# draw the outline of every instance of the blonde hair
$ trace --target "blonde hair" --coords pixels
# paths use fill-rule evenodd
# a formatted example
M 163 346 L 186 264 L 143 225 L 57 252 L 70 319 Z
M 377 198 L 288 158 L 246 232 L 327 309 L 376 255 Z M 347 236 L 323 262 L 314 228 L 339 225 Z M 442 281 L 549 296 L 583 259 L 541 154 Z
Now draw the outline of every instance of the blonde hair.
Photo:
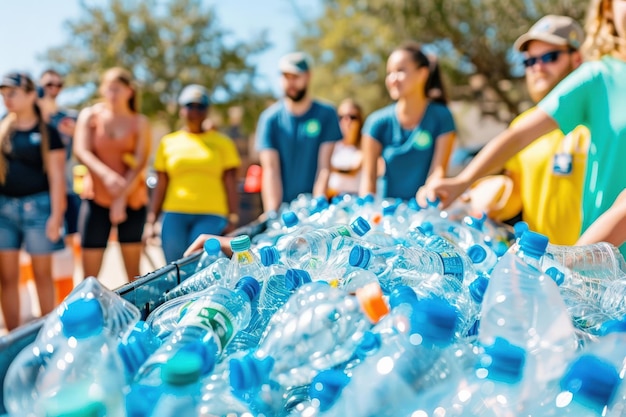
M 591 60 L 599 60 L 604 56 L 615 52 L 623 41 L 619 38 L 612 18 L 609 14 L 611 11 L 612 0 L 593 0 L 588 11 L 585 27 L 586 37 L 581 49 L 586 59 Z
M 3 184 L 5 183 L 8 170 L 8 162 L 5 156 L 11 152 L 11 138 L 17 118 L 16 113 L 9 113 L 0 123 L 0 183 Z M 47 173 L 48 163 L 47 163 L 49 147 L 49 136 L 47 126 L 36 100 L 33 104 L 33 109 L 37 117 L 39 132 L 41 135 L 41 140 L 40 145 L 44 172 Z M 21 88 L 27 93 L 35 91 L 35 85 L 31 78 L 24 74 L 15 74 L 20 81 L 20 86 L 16 88 Z
M 108 80 L 118 82 L 128 87 L 132 90 L 133 94 L 128 101 L 128 105 L 130 109 L 133 113 L 137 113 L 139 108 L 139 102 L 137 88 L 133 80 L 133 77 L 130 71 L 120 67 L 113 67 L 104 72 L 101 78 L 101 84 Z

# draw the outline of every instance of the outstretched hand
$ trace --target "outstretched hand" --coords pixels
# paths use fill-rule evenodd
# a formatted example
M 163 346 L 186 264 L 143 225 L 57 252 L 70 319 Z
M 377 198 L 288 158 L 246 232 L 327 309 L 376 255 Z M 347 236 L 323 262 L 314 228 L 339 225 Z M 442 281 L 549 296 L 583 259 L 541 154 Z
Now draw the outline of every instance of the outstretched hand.
M 438 178 L 430 181 L 419 189 L 416 195 L 416 199 L 420 206 L 425 207 L 428 205 L 428 201 L 440 201 L 438 208 L 443 209 L 447 207 L 460 196 L 470 185 L 468 184 L 457 176 L 458 177 L 446 178 Z

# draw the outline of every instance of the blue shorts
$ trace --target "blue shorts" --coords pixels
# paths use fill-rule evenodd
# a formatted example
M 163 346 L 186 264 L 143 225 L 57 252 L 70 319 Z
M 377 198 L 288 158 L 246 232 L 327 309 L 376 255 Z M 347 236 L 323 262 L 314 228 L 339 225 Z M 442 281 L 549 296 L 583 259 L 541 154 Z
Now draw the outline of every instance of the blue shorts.
M 64 248 L 63 239 L 52 243 L 46 236 L 46 223 L 50 215 L 51 209 L 50 197 L 48 191 L 24 197 L 8 197 L 0 194 L 0 250 L 19 250 L 23 245 L 28 253 L 34 255 L 44 255 Z
M 167 212 L 163 213 L 161 236 L 162 245 L 167 264 L 182 258 L 184 252 L 191 243 L 201 234 L 209 234 L 220 235 L 228 223 L 226 218 L 222 216 L 207 214 L 190 214 L 182 213 Z

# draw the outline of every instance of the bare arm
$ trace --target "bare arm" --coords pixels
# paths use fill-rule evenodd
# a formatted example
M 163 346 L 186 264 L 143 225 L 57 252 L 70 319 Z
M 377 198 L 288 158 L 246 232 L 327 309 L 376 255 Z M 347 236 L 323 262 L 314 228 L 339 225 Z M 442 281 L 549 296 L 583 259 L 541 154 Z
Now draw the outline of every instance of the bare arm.
M 283 185 L 281 179 L 281 172 L 278 151 L 274 149 L 266 149 L 259 152 L 259 157 L 263 172 L 262 175 L 262 191 L 261 189 L 263 208 L 265 212 L 278 210 L 282 202 L 283 190 Z
M 91 129 L 91 125 L 94 118 L 94 107 L 89 107 L 81 111 L 77 120 L 73 142 L 73 151 L 78 161 L 85 165 L 92 174 L 96 175 L 104 181 L 110 178 L 114 178 L 119 181 L 123 181 L 123 178 L 100 160 L 93 152 L 93 139 Z
M 621 192 L 616 200 L 611 207 L 596 220 L 582 235 L 576 243 L 576 245 L 584 245 L 601 242 L 607 242 L 619 247 L 621 245 L 626 242 L 626 190 Z
M 224 233 L 228 233 L 235 229 L 238 225 L 239 211 L 239 195 L 237 191 L 237 168 L 233 168 L 224 171 L 223 176 L 223 181 L 226 193 L 228 208 L 228 225 L 224 231 Z M 232 219 L 236 216 L 236 221 Z M 231 217 L 231 214 L 237 215 Z
M 359 190 L 359 195 L 376 194 L 376 182 L 379 162 L 378 161 L 382 151 L 382 145 L 372 137 L 365 135 L 362 139 L 361 147 L 362 151 L 362 173 L 361 182 Z
M 330 174 L 331 157 L 333 152 L 335 143 L 333 142 L 325 142 L 321 144 L 318 154 L 318 164 L 316 178 L 313 188 L 313 196 L 325 196 L 328 186 L 328 181 Z
M 555 121 L 540 109 L 536 109 L 523 120 L 514 126 L 509 128 L 490 141 L 458 176 L 451 178 L 433 179 L 418 191 L 418 200 L 421 204 L 425 204 L 427 198 L 432 201 L 439 197 L 442 203 L 442 208 L 446 207 L 471 185 L 476 180 L 492 173 L 499 172 L 511 157 L 538 138 L 558 128 Z
M 66 208 L 66 183 L 64 175 L 65 169 L 65 149 L 56 149 L 48 152 L 47 160 L 48 168 L 47 173 L 49 185 L 49 189 L 51 205 L 51 210 L 50 217 L 46 226 L 46 235 L 51 241 L 56 242 L 60 236 L 60 229 L 62 225 Z
M 436 178 L 444 178 L 446 175 L 450 157 L 456 136 L 454 132 L 450 132 L 439 136 L 435 143 L 435 147 L 428 178 L 427 181 Z

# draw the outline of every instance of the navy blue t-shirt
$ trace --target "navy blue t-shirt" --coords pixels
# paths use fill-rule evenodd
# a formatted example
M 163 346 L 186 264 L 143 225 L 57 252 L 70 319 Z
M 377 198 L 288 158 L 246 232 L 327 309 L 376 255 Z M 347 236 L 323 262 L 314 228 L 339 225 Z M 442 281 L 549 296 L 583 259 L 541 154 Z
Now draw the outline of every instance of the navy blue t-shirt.
M 396 114 L 396 103 L 373 112 L 367 119 L 362 130 L 363 134 L 371 137 L 382 144 L 382 156 L 386 163 L 386 168 L 382 183 L 383 183 L 382 197 L 400 198 L 408 200 L 414 197 L 417 191 L 426 181 L 431 165 L 437 138 L 441 135 L 455 131 L 455 124 L 451 113 L 445 105 L 430 102 L 427 106 L 421 121 L 416 128 L 409 130 L 402 128 Z
M 48 177 L 43 168 L 43 161 L 41 151 L 41 136 L 38 124 L 34 128 L 28 131 L 13 131 L 10 138 L 10 153 L 4 153 L 8 166 L 5 184 L 0 184 L 0 194 L 11 197 L 21 197 L 31 195 L 42 192 L 49 191 Z M 57 130 L 49 125 L 47 126 L 50 150 L 63 149 L 64 146 Z
M 285 106 L 281 100 L 262 112 L 257 126 L 256 141 L 257 150 L 273 149 L 277 150 L 279 155 L 283 191 L 282 202 L 289 202 L 296 198 L 300 193 L 312 193 L 317 171 L 319 149 L 321 144 L 325 142 L 336 142 L 342 137 L 335 109 L 331 106 L 314 101 L 308 111 L 304 115 L 294 116 Z

